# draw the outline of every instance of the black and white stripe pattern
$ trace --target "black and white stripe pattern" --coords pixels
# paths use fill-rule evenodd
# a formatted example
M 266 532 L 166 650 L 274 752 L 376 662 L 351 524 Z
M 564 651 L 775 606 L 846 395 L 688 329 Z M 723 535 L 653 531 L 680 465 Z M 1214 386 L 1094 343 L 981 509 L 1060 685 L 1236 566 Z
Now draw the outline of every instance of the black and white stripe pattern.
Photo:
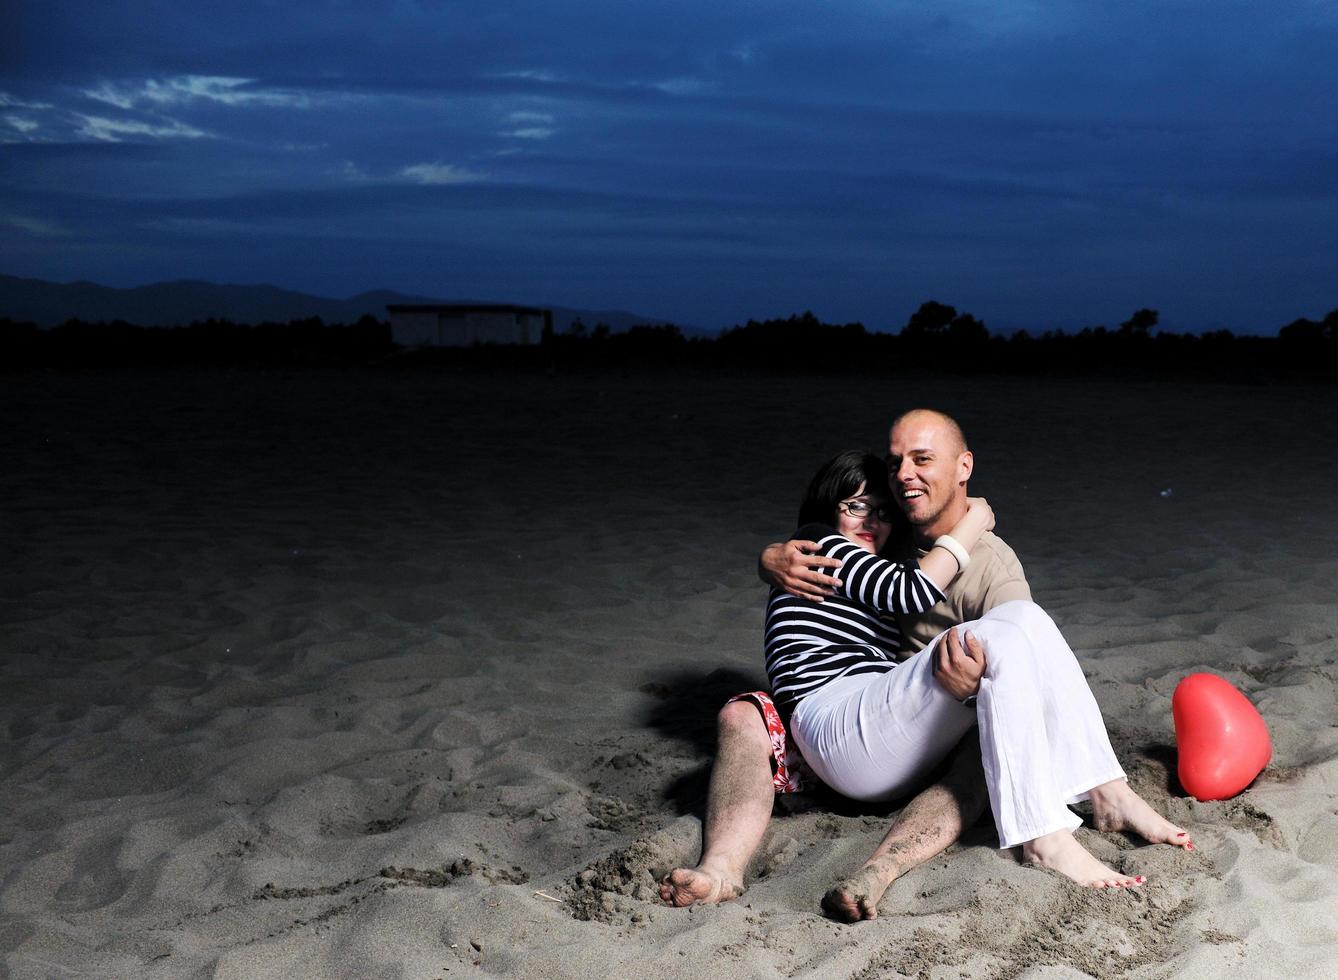
M 809 526 L 796 531 L 797 538 L 818 540 L 820 554 L 845 562 L 835 574 L 844 581 L 840 591 L 819 604 L 773 589 L 768 602 L 764 643 L 767 668 L 777 706 L 786 718 L 801 698 L 836 678 L 858 674 L 889 671 L 896 666 L 891 658 L 901 649 L 902 635 L 891 613 L 920 614 L 945 597 L 935 584 L 915 566 L 881 559 L 828 528 Z

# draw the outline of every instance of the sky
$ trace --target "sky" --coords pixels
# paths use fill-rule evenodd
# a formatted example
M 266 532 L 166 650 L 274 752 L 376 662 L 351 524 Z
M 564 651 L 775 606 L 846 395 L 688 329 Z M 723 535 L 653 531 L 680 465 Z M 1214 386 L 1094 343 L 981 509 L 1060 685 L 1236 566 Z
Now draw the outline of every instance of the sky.
M 1012 0 L 621 0 L 397 2 L 6 0 L 0 51 L 0 274 L 127 287 L 176 278 L 277 285 L 337 298 L 380 287 L 438 297 L 626 310 L 708 329 L 811 310 L 825 320 L 896 330 L 928 298 L 971 312 L 996 331 L 1116 325 L 1142 306 L 1159 310 L 1162 329 L 1269 333 L 1302 315 L 1317 319 L 1338 305 L 1338 5 L 1327 0 L 1147 0 L 1035 3 Z

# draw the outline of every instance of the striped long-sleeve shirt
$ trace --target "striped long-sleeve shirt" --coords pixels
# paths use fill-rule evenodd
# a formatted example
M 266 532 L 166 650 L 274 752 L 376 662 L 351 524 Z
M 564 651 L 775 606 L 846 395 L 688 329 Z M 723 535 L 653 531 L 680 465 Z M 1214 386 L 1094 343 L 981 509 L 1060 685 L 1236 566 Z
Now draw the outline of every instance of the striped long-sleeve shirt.
M 843 582 L 842 587 L 820 604 L 773 589 L 768 600 L 765 633 L 765 657 L 774 699 L 786 719 L 801 699 L 834 679 L 857 674 L 890 671 L 896 666 L 893 658 L 902 646 L 902 637 L 892 613 L 920 614 L 944 599 L 944 594 L 917 566 L 881 559 L 828 528 L 810 525 L 796 532 L 797 537 L 819 541 L 819 553 L 845 562 L 835 573 Z

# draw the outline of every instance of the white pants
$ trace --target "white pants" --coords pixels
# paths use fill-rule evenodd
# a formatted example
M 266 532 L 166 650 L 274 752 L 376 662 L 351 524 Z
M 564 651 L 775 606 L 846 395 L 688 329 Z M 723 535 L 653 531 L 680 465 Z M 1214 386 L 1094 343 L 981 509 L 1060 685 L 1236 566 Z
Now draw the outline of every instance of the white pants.
M 877 802 L 903 795 L 928 773 L 978 721 L 984 773 L 1001 847 L 1010 847 L 1082 823 L 1066 805 L 1087 798 L 1088 789 L 1125 776 L 1113 753 L 1098 706 L 1074 655 L 1050 617 L 1034 603 L 1020 600 L 1002 604 L 966 627 L 985 644 L 987 665 L 975 710 L 961 705 L 941 688 L 933 676 L 934 651 L 946 633 L 891 672 L 852 676 L 829 683 L 800 701 L 791 718 L 790 731 L 806 762 L 827 785 L 850 798 Z

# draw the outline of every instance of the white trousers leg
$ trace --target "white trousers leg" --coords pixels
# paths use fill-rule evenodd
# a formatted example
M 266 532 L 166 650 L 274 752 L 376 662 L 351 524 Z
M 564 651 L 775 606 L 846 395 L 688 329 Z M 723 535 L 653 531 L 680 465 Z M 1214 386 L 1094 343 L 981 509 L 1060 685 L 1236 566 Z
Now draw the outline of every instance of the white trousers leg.
M 1124 776 L 1111 748 L 1099 710 L 1074 655 L 1050 617 L 1032 602 L 1014 601 L 995 608 L 979 620 L 965 625 L 985 643 L 988 664 L 975 711 L 957 704 L 933 679 L 933 653 L 942 637 L 891 672 L 846 678 L 828 685 L 801 701 L 791 719 L 791 732 L 806 761 L 821 779 L 840 793 L 860 800 L 884 800 L 906 793 L 941 760 L 978 719 L 984 772 L 1001 845 L 1008 848 L 1057 830 L 1072 829 L 1081 822 L 1065 805 L 1083 798 L 1092 787 Z

